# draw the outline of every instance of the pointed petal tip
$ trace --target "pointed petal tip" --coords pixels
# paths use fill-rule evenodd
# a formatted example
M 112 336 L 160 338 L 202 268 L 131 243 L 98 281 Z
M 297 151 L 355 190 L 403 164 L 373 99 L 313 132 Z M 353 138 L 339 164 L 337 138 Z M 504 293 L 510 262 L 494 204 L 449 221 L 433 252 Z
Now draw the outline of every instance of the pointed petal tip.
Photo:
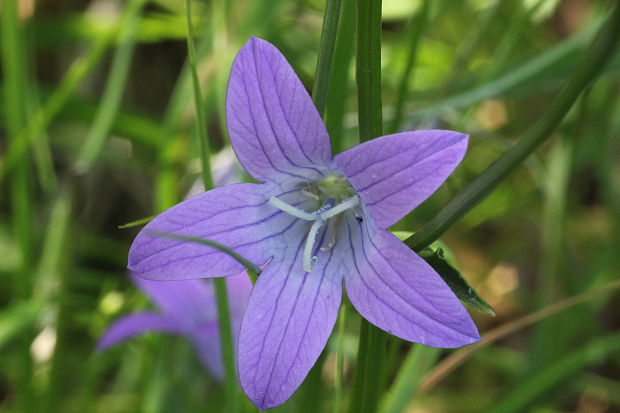
M 259 411 L 263 411 L 271 409 L 277 407 L 281 405 L 287 401 L 287 399 L 281 400 L 270 400 L 266 397 L 262 397 L 262 394 L 259 398 L 254 394 L 248 393 L 244 387 L 243 389 L 246 395 L 254 405 Z
M 101 339 L 97 341 L 95 345 L 95 353 L 99 353 L 98 354 L 102 353 L 106 350 L 111 347 L 111 345 L 107 343 L 104 342 L 103 339 Z
M 457 338 L 439 339 L 440 343 L 432 344 L 428 344 L 434 347 L 443 348 L 458 348 L 466 346 L 472 344 L 481 340 L 479 333 L 475 325 L 471 319 L 469 327 L 468 325 L 466 331 L 459 331 L 461 336 Z
M 250 36 L 248 40 L 240 50 L 240 52 L 248 48 L 259 47 L 268 48 L 272 48 L 276 50 L 277 52 L 277 48 L 272 44 L 266 40 L 263 39 L 255 36 Z
M 258 43 L 263 42 L 267 43 L 266 40 L 263 39 L 255 36 L 250 36 L 250 37 L 247 43 Z

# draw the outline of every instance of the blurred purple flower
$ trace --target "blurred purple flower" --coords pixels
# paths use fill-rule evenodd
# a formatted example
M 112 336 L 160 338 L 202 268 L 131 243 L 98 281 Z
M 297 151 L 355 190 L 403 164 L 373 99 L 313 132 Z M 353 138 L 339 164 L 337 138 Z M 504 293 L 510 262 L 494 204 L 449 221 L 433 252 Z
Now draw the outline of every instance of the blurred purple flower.
M 151 281 L 131 275 L 131 280 L 158 306 L 161 313 L 146 312 L 133 314 L 119 319 L 106 331 L 97 344 L 98 350 L 104 350 L 135 335 L 151 331 L 161 331 L 180 335 L 185 337 L 193 344 L 197 351 L 203 366 L 219 380 L 223 380 L 223 370 L 220 349 L 215 298 L 211 280 Z M 242 319 L 252 286 L 248 276 L 244 273 L 227 278 L 227 283 L 232 322 L 232 327 L 236 342 Z M 239 182 L 243 174 L 243 170 L 230 147 L 226 147 L 211 158 L 212 177 L 216 187 Z M 198 179 L 189 191 L 186 197 L 194 196 L 204 191 L 203 179 Z
M 121 318 L 111 325 L 97 343 L 98 350 L 104 350 L 133 336 L 151 331 L 160 331 L 183 336 L 193 344 L 205 368 L 213 374 L 218 380 L 222 380 L 223 376 L 216 308 L 212 280 L 154 281 L 132 276 L 132 280 L 156 305 L 161 312 L 139 312 Z M 236 341 L 252 286 L 247 274 L 243 273 L 227 278 L 231 322 Z
M 239 379 L 248 397 L 261 409 L 276 406 L 287 400 L 303 380 L 324 347 L 335 322 L 341 300 L 343 279 L 350 302 L 369 322 L 403 339 L 437 347 L 458 347 L 479 340 L 478 332 L 466 310 L 440 277 L 431 267 L 386 229 L 431 195 L 461 161 L 466 150 L 467 136 L 453 131 L 433 130 L 401 133 L 377 138 L 332 157 L 328 134 L 307 92 L 284 57 L 270 43 L 253 37 L 240 51 L 233 64 L 227 95 L 227 123 L 234 151 L 248 173 L 263 184 L 237 184 L 211 190 L 167 210 L 146 226 L 134 241 L 129 256 L 129 268 L 138 275 L 153 280 L 209 277 L 237 274 L 242 265 L 220 251 L 199 245 L 155 236 L 159 231 L 211 239 L 227 246 L 259 265 L 267 264 L 254 287 L 241 328 L 238 351 Z

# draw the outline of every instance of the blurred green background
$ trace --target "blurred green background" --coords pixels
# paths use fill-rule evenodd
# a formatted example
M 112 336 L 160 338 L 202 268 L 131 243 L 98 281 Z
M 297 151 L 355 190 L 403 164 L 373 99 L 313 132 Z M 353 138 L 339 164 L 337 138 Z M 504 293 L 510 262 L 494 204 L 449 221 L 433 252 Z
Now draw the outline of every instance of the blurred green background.
M 115 318 L 150 304 L 128 280 L 125 270 L 128 247 L 139 228 L 118 226 L 153 215 L 180 201 L 200 175 L 190 75 L 187 68 L 185 5 L 179 0 L 1 0 L 2 65 L 0 119 L 0 412 L 180 412 L 223 411 L 223 389 L 202 371 L 189 345 L 180 338 L 151 333 L 103 353 L 94 352 L 95 341 Z M 472 311 L 481 332 L 500 332 L 498 338 L 469 353 L 428 349 L 393 338 L 389 343 L 382 412 L 620 412 L 620 316 L 617 286 L 620 264 L 620 57 L 617 52 L 599 80 L 581 97 L 548 144 L 442 238 L 463 275 L 496 310 L 494 318 Z M 471 134 L 467 157 L 444 187 L 394 228 L 413 232 L 522 135 L 543 113 L 572 73 L 611 2 L 580 0 L 441 0 L 427 1 L 383 0 L 382 66 L 385 131 L 444 128 Z M 319 0 L 215 0 L 193 2 L 193 18 L 209 138 L 213 152 L 227 146 L 223 112 L 227 77 L 233 57 L 250 35 L 268 39 L 283 52 L 309 90 L 312 86 L 325 3 Z M 354 71 L 354 1 L 344 0 L 325 119 L 337 152 L 357 143 Z M 280 411 L 333 411 L 336 340 L 331 340 L 311 378 Z M 348 403 L 357 346 L 358 315 L 347 311 L 344 341 L 343 411 Z M 445 376 L 438 375 L 457 352 L 464 362 Z M 513 322 L 542 308 L 548 311 L 522 324 Z

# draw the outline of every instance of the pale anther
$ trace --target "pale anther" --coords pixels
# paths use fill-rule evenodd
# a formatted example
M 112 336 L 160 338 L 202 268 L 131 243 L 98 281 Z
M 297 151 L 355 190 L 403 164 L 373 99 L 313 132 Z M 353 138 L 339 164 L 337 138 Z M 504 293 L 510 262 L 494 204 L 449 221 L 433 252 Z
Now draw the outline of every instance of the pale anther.
M 312 192 L 310 191 L 312 190 L 308 189 L 310 187 L 303 187 L 301 191 L 302 195 L 306 196 L 306 197 L 318 200 L 320 199 L 319 196 Z

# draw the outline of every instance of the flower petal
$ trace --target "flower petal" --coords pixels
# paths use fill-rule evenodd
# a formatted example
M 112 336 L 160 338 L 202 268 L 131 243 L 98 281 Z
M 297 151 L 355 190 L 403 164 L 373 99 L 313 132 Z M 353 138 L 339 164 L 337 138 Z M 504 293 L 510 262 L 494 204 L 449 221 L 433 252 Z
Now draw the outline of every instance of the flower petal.
M 202 362 L 208 369 L 219 381 L 223 381 L 223 370 L 218 323 L 215 317 L 212 322 L 203 324 L 192 332 L 192 340 L 198 352 Z M 231 320 L 234 347 L 236 350 L 241 324 L 252 288 L 252 284 L 246 272 L 226 278 Z M 204 280 L 211 291 L 212 280 Z M 212 300 L 212 307 L 216 312 L 216 303 Z
M 219 332 L 216 320 L 202 325 L 190 333 L 189 337 L 196 350 L 201 361 L 206 370 L 210 372 L 218 381 L 222 382 L 224 377 Z
M 277 176 L 292 175 L 303 178 L 321 173 L 321 167 L 327 165 L 331 159 L 331 149 L 328 134 L 319 114 L 304 87 L 283 55 L 272 45 L 264 40 L 252 37 L 241 49 L 234 61 L 229 80 L 226 105 L 227 123 L 232 145 L 238 158 L 249 174 L 258 180 L 265 181 L 275 180 Z
M 97 343 L 98 350 L 104 350 L 120 342 L 139 334 L 151 331 L 162 331 L 175 334 L 184 334 L 185 330 L 174 321 L 166 317 L 152 313 L 135 313 L 128 316 L 122 317 L 111 325 Z
M 160 281 L 152 281 L 133 275 L 132 280 L 162 311 L 173 319 L 189 328 L 197 324 L 216 319 L 216 306 L 212 287 L 207 285 L 204 280 Z
M 247 273 L 245 272 L 240 274 L 226 278 L 230 309 L 233 327 L 235 334 L 239 331 L 241 324 L 253 286 Z
M 250 184 L 236 184 L 215 189 L 189 199 L 165 211 L 148 224 L 137 236 L 129 252 L 129 269 L 138 276 L 153 280 L 179 280 L 206 277 L 216 277 L 237 274 L 244 270 L 243 266 L 227 254 L 209 246 L 164 237 L 160 233 L 170 233 L 213 240 L 230 248 L 251 261 L 259 265 L 267 261 L 273 253 L 273 243 L 280 244 L 291 233 L 295 232 L 297 219 L 269 205 L 265 193 L 268 185 Z
M 445 130 L 423 130 L 385 136 L 363 143 L 337 155 L 335 159 L 338 168 L 345 174 L 368 208 L 379 228 L 387 228 L 395 223 L 430 196 L 452 172 L 462 159 L 467 148 L 467 135 Z
M 373 229 L 368 223 L 359 223 L 350 218 L 347 222 L 349 239 L 353 253 L 353 270 L 344 277 L 348 296 L 356 310 L 369 321 L 380 328 L 403 339 L 435 347 L 448 348 L 459 347 L 479 340 L 477 329 L 464 307 L 437 273 L 421 258 L 412 251 L 395 236 L 387 231 L 380 229 Z
M 291 258 L 270 263 L 257 280 L 248 305 L 240 333 L 238 355 L 240 382 L 247 395 L 260 410 L 276 406 L 288 399 L 301 383 L 325 346 L 336 319 L 341 299 L 342 277 L 334 275 L 340 266 L 337 254 L 322 254 L 321 258 L 326 257 L 321 266 L 321 260 L 311 273 L 306 273 L 302 267 L 301 257 L 303 246 L 303 240 L 290 247 L 294 249 Z

